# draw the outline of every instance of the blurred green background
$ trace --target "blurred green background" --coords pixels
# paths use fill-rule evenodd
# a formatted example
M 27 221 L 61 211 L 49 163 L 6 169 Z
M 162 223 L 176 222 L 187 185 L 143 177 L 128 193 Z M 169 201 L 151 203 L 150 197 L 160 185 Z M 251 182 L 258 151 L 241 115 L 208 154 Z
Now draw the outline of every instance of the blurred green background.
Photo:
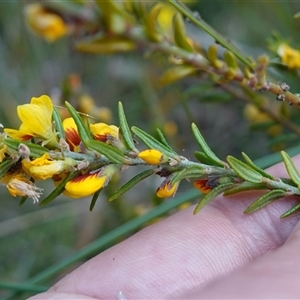
M 122 100 L 130 125 L 139 126 L 152 134 L 157 126 L 168 131 L 170 142 L 179 153 L 192 159 L 194 150 L 198 150 L 190 130 L 190 122 L 196 122 L 212 149 L 223 159 L 228 154 L 239 156 L 241 151 L 245 151 L 253 159 L 260 158 L 272 152 L 272 142 L 263 128 L 259 130 L 251 130 L 243 114 L 245 103 L 237 96 L 232 96 L 213 84 L 207 76 L 192 77 L 168 86 L 161 87 L 157 80 L 168 64 L 166 57 L 160 54 L 148 55 L 135 52 L 131 53 L 100 56 L 78 53 L 72 49 L 72 40 L 66 37 L 50 44 L 33 34 L 26 26 L 23 15 L 24 1 L 0 1 L 0 121 L 6 127 L 17 127 L 19 122 L 16 112 L 16 105 L 30 102 L 31 97 L 46 94 L 54 96 L 61 91 L 63 83 L 70 74 L 75 74 L 81 79 L 81 90 L 93 97 L 97 105 L 109 108 L 112 112 L 111 124 L 117 123 L 117 102 Z M 93 212 L 89 212 L 90 199 L 70 200 L 62 196 L 46 207 L 34 206 L 29 199 L 23 206 L 19 206 L 19 200 L 9 195 L 4 185 L 0 190 L 1 207 L 0 220 L 0 281 L 22 283 L 50 266 L 71 255 L 89 243 L 135 216 L 143 214 L 158 203 L 154 195 L 160 179 L 152 177 L 136 187 L 121 199 L 113 203 L 106 203 L 107 196 L 120 185 L 137 173 L 137 170 L 128 170 L 107 187 L 100 197 Z M 263 52 L 275 57 L 268 49 L 267 41 L 274 30 L 299 47 L 300 20 L 292 18 L 300 9 L 300 2 L 290 1 L 277 2 L 271 1 L 258 2 L 240 1 L 197 1 L 189 3 L 190 8 L 199 12 L 200 16 L 249 55 L 255 58 Z M 292 91 L 300 90 L 298 74 L 275 69 L 272 74 L 277 81 L 288 81 Z M 192 24 L 187 24 L 189 35 L 196 39 L 205 49 L 213 40 Z M 76 267 L 77 263 L 40 284 L 49 286 L 65 273 Z M 53 187 L 50 183 L 42 183 L 47 195 Z M 190 185 L 182 184 L 178 193 L 181 196 Z M 4 287 L 0 293 L 0 298 L 11 294 Z M 285 147 L 296 146 L 295 138 L 291 143 L 285 142 Z M 18 299 L 26 297 L 18 295 L 12 298 Z M 275 96 L 265 95 L 275 101 Z M 236 84 L 231 87 L 239 91 Z M 285 130 L 284 135 L 291 134 Z

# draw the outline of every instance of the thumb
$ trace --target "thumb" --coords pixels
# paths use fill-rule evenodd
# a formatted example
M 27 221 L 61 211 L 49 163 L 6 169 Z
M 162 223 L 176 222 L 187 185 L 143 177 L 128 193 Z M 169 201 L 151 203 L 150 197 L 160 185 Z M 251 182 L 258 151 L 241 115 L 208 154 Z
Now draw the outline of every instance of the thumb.
M 285 243 L 274 251 L 263 256 L 242 268 L 232 273 L 228 276 L 219 278 L 200 289 L 196 290 L 180 298 L 189 299 L 249 299 L 300 299 L 300 288 L 299 284 L 300 272 L 300 258 L 299 254 L 300 244 L 300 223 L 298 223 Z

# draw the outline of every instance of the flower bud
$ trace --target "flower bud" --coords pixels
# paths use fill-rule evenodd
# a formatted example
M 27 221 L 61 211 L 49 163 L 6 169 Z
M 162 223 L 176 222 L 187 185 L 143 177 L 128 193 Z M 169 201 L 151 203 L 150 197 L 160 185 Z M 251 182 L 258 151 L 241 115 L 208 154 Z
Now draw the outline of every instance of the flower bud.
M 148 150 L 141 151 L 137 156 L 143 160 L 148 164 L 153 165 L 157 165 L 163 162 L 164 158 L 163 152 L 162 154 L 159 150 L 153 149 L 146 149 Z
M 204 179 L 200 180 L 196 180 L 194 183 L 194 187 L 201 191 L 203 194 L 207 194 L 211 191 L 212 187 L 208 186 L 207 183 L 210 180 Z
M 172 186 L 171 187 L 170 182 L 168 179 L 167 181 L 165 180 L 162 184 L 157 190 L 156 193 L 157 197 L 161 198 L 165 198 L 169 197 L 174 196 L 178 188 L 180 182 L 179 181 L 177 182 Z

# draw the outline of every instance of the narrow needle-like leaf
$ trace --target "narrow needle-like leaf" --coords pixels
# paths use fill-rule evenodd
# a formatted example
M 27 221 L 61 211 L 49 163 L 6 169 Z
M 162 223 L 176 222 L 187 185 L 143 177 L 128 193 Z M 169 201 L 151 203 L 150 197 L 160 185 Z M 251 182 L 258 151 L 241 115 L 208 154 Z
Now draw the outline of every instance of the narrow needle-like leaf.
M 14 164 L 16 163 L 16 160 L 8 159 L 6 160 L 4 160 L 0 165 L 0 178 L 2 178 L 6 173 L 13 165 Z
M 160 142 L 171 151 L 175 153 L 171 146 L 169 144 L 161 130 L 157 128 L 157 131 Z
M 102 191 L 102 188 L 100 189 L 96 192 L 94 194 L 91 201 L 90 205 L 89 210 L 92 211 L 96 203 L 96 201 L 97 201 L 101 191 Z
M 198 128 L 194 122 L 191 126 L 193 134 L 197 142 L 202 149 L 205 155 L 216 165 L 222 167 L 226 166 L 227 164 L 218 158 L 210 148 L 206 142 L 204 138 Z
M 139 152 L 138 151 L 135 146 L 135 144 L 132 138 L 131 132 L 127 122 L 126 116 L 123 107 L 122 102 L 119 102 L 118 105 L 118 111 L 119 123 L 122 135 L 126 144 L 129 149 L 135 152 Z
M 93 150 L 98 152 L 106 157 L 111 161 L 118 164 L 119 163 L 124 163 L 125 157 L 123 153 L 121 151 L 114 147 L 110 145 L 100 141 L 96 140 L 87 140 L 86 142 L 86 146 L 89 150 Z
M 75 171 L 77 172 L 70 173 L 66 176 L 62 182 L 57 186 L 55 190 L 50 193 L 43 201 L 41 201 L 39 205 L 42 206 L 43 206 L 51 202 L 56 198 L 64 191 L 66 183 L 73 178 L 77 176 L 80 172 L 81 171 Z
M 112 195 L 110 197 L 108 201 L 110 201 L 110 202 L 116 199 L 132 188 L 134 186 L 146 178 L 150 176 L 156 172 L 152 169 L 148 169 L 150 170 L 146 170 L 140 173 L 134 177 L 125 184 L 118 190 Z
M 65 104 L 65 105 L 75 122 L 77 127 L 78 133 L 83 144 L 86 146 L 86 142 L 91 138 L 92 138 L 90 131 L 88 130 L 87 129 L 80 115 L 79 114 L 71 104 L 66 101 Z
M 133 126 L 131 129 L 148 147 L 152 149 L 156 149 L 160 151 L 166 155 L 170 157 L 177 158 L 178 155 L 176 154 L 167 147 L 152 136 L 147 133 L 141 129 L 137 127 Z
M 56 107 L 54 105 L 53 108 L 52 118 L 54 122 L 55 126 L 55 128 L 58 133 L 59 138 L 61 138 L 65 139 L 65 132 L 63 128 L 61 117 Z
M 29 143 L 31 142 L 18 141 L 6 138 L 3 141 L 4 144 L 16 151 L 18 151 L 18 148 L 20 144 L 24 144 L 25 145 L 29 148 L 31 157 L 36 158 L 40 157 L 45 153 L 49 152 L 50 151 L 46 148 L 37 144 Z
M 285 151 L 281 151 L 281 155 L 283 159 L 286 169 L 290 177 L 293 181 L 299 188 L 300 182 L 300 176 L 299 172 L 293 162 L 291 158 Z
M 274 177 L 266 172 L 255 164 L 243 151 L 242 154 L 242 155 L 247 164 L 253 169 L 258 172 L 263 176 L 272 180 L 274 180 Z
M 293 214 L 299 211 L 300 209 L 300 203 L 297 204 L 290 209 L 280 216 L 281 220 L 283 218 L 285 218 L 289 216 L 292 214 Z
M 228 162 L 230 166 L 237 174 L 239 176 L 243 179 L 250 182 L 255 183 L 261 183 L 263 178 L 264 178 L 261 174 L 253 169 L 248 165 L 232 156 L 228 156 L 227 159 Z
M 283 198 L 286 194 L 286 192 L 282 190 L 273 190 L 265 194 L 252 203 L 250 206 L 245 209 L 244 213 L 247 214 L 254 212 L 260 209 L 274 201 L 278 199 Z
M 193 213 L 193 214 L 197 214 L 200 210 L 210 202 L 214 200 L 217 196 L 221 194 L 228 189 L 232 188 L 236 184 L 230 183 L 223 183 L 225 184 L 221 184 L 215 187 L 206 195 L 202 198 L 196 207 Z

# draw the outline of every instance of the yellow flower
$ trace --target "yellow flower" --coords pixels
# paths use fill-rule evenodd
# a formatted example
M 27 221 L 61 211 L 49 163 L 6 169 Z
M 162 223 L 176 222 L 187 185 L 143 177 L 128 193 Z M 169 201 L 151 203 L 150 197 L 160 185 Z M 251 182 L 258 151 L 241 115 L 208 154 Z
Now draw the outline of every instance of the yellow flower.
M 212 189 L 213 188 L 207 185 L 208 180 L 206 179 L 202 179 L 204 180 L 196 180 L 193 185 L 194 185 L 194 187 L 201 191 L 204 194 L 208 194 Z
M 94 139 L 99 140 L 103 142 L 107 142 L 114 139 L 118 139 L 119 133 L 119 128 L 113 125 L 108 125 L 104 123 L 97 123 L 95 124 L 90 124 L 90 128 L 94 137 Z
M 287 67 L 292 69 L 295 68 L 300 68 L 300 51 L 295 49 L 284 43 L 282 45 L 281 43 L 277 49 L 277 53 L 281 59 L 281 62 L 286 65 L 287 65 Z
M 153 165 L 157 165 L 163 162 L 164 158 L 163 152 L 162 154 L 159 150 L 153 149 L 146 149 L 148 150 L 141 151 L 137 156 L 143 160 L 148 164 Z
M 80 152 L 80 146 L 81 140 L 79 136 L 77 126 L 73 118 L 67 118 L 63 120 L 63 127 L 65 132 L 66 140 L 69 146 L 71 151 Z
M 174 196 L 178 188 L 180 182 L 176 182 L 173 186 L 170 186 L 170 181 L 168 180 L 166 181 L 164 181 L 161 186 L 157 189 L 156 193 L 157 197 L 161 198 L 165 198 L 169 197 Z
M 33 3 L 25 5 L 25 17 L 30 28 L 38 35 L 42 37 L 49 42 L 52 42 L 60 38 L 68 33 L 68 29 L 62 18 L 59 15 L 45 9 L 41 4 L 37 3 Z
M 56 143 L 56 136 L 52 128 L 52 119 L 53 105 L 51 99 L 45 95 L 40 96 L 32 98 L 30 104 L 19 105 L 17 108 L 18 115 L 22 122 L 23 122 L 18 130 L 7 128 L 4 129 L 4 132 L 8 134 L 11 138 L 19 140 L 27 140 L 36 137 L 43 140 L 42 146 L 48 143 Z
M 10 194 L 15 197 L 18 196 L 25 196 L 29 197 L 33 199 L 34 203 L 38 202 L 40 197 L 42 194 L 43 189 L 39 188 L 36 186 L 29 180 L 25 177 L 21 175 L 17 175 L 17 176 L 11 178 L 8 182 L 6 186 Z
M 96 192 L 102 188 L 103 188 L 106 183 L 107 179 L 107 175 L 101 176 L 99 176 L 99 171 L 98 173 L 88 174 L 81 175 L 71 180 L 66 183 L 65 188 L 64 194 L 69 197 L 73 198 L 77 198 L 86 197 L 92 195 Z
M 72 166 L 76 165 L 76 163 L 73 159 L 69 158 L 65 158 L 65 160 L 52 160 L 47 152 L 44 155 L 31 161 L 26 160 L 28 159 L 23 159 L 22 162 L 22 166 L 24 171 L 31 176 L 36 180 L 44 180 L 62 172 L 66 170 Z

